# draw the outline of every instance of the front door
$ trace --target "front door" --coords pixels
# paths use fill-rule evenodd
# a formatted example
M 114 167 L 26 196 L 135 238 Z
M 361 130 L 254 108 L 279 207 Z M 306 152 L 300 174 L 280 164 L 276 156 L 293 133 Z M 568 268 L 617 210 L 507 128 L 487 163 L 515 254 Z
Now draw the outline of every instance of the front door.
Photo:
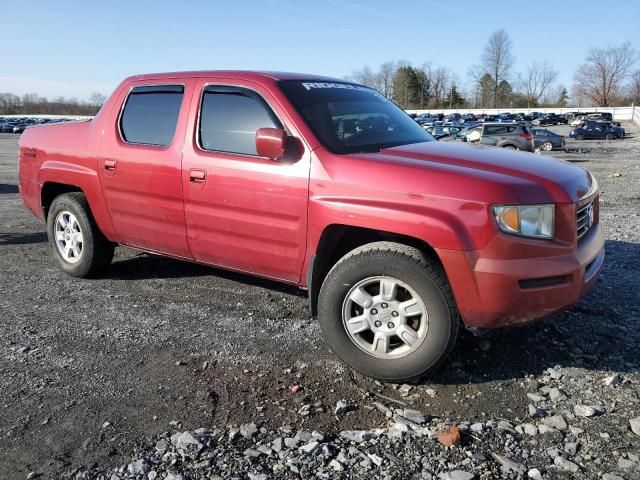
M 307 210 L 310 154 L 305 146 L 301 158 L 294 161 L 277 161 L 257 156 L 255 144 L 256 130 L 264 127 L 283 128 L 295 136 L 295 130 L 284 122 L 285 112 L 274 108 L 276 102 L 269 92 L 261 86 L 238 86 L 237 79 L 232 86 L 217 82 L 210 85 L 203 81 L 197 86 L 193 101 L 199 107 L 190 109 L 199 117 L 190 120 L 191 138 L 187 139 L 182 163 L 185 213 L 189 246 L 195 259 L 227 268 L 292 282 L 299 282 L 306 249 Z
M 175 84 L 134 84 L 122 90 L 119 104 L 124 106 L 111 112 L 99 151 L 98 169 L 104 196 L 120 242 L 128 245 L 181 257 L 191 258 L 187 243 L 182 194 L 181 165 L 182 148 L 191 92 L 191 83 L 180 82 Z

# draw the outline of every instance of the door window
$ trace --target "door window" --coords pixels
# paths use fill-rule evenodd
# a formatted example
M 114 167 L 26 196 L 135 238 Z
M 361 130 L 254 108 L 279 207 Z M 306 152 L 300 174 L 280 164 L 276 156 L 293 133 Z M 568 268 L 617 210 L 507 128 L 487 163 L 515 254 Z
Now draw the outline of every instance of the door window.
M 233 87 L 221 87 L 211 86 L 204 89 L 202 100 L 199 123 L 199 137 L 200 147 L 206 150 L 257 156 L 255 140 L 257 130 L 261 128 L 283 128 L 275 115 L 260 96 L 251 90 Z
M 175 85 L 155 86 L 146 86 L 134 87 L 130 92 L 121 115 L 119 125 L 122 138 L 125 142 L 130 143 L 160 146 L 167 146 L 171 144 L 175 131 L 184 92 L 184 86 Z

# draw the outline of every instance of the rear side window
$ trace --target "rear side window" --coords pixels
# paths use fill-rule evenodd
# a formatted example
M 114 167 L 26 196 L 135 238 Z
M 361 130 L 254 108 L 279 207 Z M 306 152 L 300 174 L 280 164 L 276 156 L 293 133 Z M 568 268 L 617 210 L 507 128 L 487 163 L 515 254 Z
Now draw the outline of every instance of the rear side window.
M 502 134 L 506 133 L 506 127 L 502 126 L 486 126 L 485 129 L 484 134 L 487 135 L 491 135 Z
M 171 144 L 175 131 L 185 88 L 177 85 L 168 85 L 166 86 L 149 86 L 133 87 L 127 99 L 120 120 L 120 129 L 124 142 L 158 146 L 167 146 Z
M 261 128 L 282 128 L 280 123 L 266 103 L 259 95 L 250 90 L 237 87 L 231 87 L 212 86 L 206 88 L 203 94 L 199 126 L 199 133 L 200 145 L 203 149 L 231 153 L 257 156 L 255 140 L 257 130 Z

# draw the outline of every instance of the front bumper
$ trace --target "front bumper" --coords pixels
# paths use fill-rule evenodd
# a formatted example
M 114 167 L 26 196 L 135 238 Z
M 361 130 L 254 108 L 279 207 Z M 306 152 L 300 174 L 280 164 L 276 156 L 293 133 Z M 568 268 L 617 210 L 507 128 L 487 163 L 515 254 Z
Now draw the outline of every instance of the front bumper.
M 541 256 L 545 251 L 539 248 L 535 257 L 527 255 L 534 248 L 529 240 L 499 238 L 489 249 L 480 251 L 463 251 L 441 250 L 437 251 L 448 275 L 457 305 L 465 325 L 469 328 L 483 329 L 522 324 L 553 315 L 572 307 L 595 285 L 604 259 L 604 234 L 598 222 L 581 240 L 576 247 L 563 251 L 550 249 L 549 255 Z

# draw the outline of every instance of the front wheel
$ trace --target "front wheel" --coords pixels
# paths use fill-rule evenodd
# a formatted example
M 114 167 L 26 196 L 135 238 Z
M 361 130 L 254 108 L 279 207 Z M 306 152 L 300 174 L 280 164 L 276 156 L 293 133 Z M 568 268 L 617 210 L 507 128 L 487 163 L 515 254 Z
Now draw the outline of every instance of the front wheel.
M 357 370 L 369 376 L 390 382 L 402 382 L 417 379 L 435 370 L 447 357 L 456 340 L 460 321 L 451 290 L 442 267 L 437 262 L 426 258 L 418 249 L 393 242 L 376 242 L 359 247 L 343 257 L 331 270 L 324 281 L 319 296 L 318 319 L 326 341 L 342 360 Z
M 104 269 L 111 263 L 114 253 L 114 244 L 108 241 L 99 229 L 93 218 L 87 201 L 83 193 L 73 192 L 57 196 L 52 203 L 47 216 L 47 231 L 50 248 L 64 271 L 70 275 L 77 277 L 89 277 Z
M 613 140 L 615 138 L 613 134 L 607 134 L 606 136 L 606 140 Z
M 578 135 L 574 138 L 576 138 L 576 140 L 584 140 L 584 136 L 582 135 Z

